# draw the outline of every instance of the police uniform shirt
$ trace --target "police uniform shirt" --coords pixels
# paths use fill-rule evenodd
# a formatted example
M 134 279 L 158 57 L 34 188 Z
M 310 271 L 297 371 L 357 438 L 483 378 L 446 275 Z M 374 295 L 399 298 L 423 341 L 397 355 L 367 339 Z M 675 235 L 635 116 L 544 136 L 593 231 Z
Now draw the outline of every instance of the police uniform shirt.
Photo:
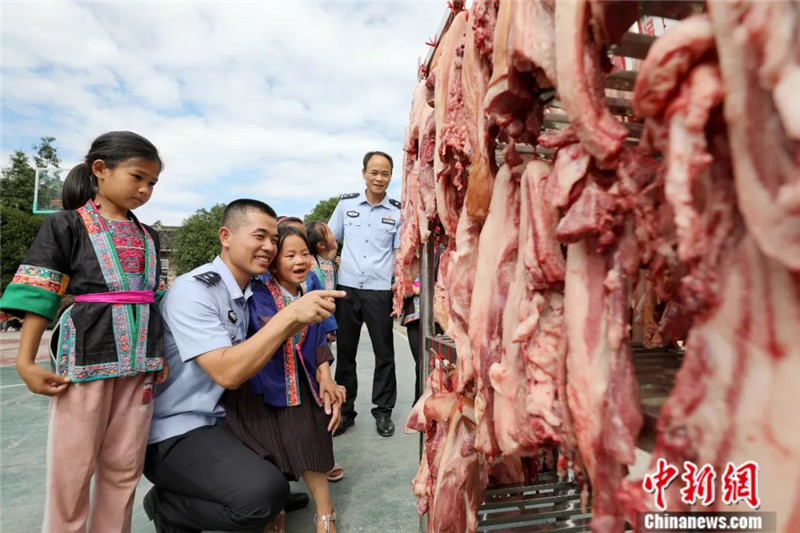
M 390 290 L 394 266 L 395 250 L 400 244 L 400 202 L 390 199 L 387 194 L 380 203 L 374 206 L 369 203 L 365 193 L 342 195 L 328 224 L 337 239 L 344 241 L 338 279 L 339 284 L 350 288 L 373 290 Z
M 160 309 L 164 322 L 164 356 L 169 365 L 170 373 L 168 381 L 155 387 L 154 411 L 148 443 L 159 442 L 206 425 L 214 425 L 225 413 L 224 408 L 218 403 L 225 389 L 216 383 L 194 359 L 199 355 L 238 344 L 246 338 L 248 320 L 247 301 L 253 295 L 250 285 L 243 292 L 222 259 L 218 257 L 213 261 L 177 278 L 162 299 Z

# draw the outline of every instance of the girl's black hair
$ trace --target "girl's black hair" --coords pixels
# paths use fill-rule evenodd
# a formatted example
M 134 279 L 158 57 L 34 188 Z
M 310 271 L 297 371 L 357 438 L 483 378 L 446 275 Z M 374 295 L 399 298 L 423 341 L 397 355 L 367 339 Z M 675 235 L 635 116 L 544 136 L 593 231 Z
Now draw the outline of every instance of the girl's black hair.
M 296 236 L 301 238 L 307 247 L 309 246 L 309 242 L 306 236 L 302 231 L 295 227 L 289 225 L 279 226 L 278 229 L 278 240 L 276 254 L 271 265 L 275 266 L 285 241 L 290 236 Z M 308 252 L 312 253 L 310 247 Z
M 295 223 L 299 223 L 300 225 L 304 225 L 302 220 L 300 218 L 292 216 L 285 216 L 279 218 L 279 226 L 289 225 Z
M 108 168 L 113 168 L 124 161 L 131 159 L 142 159 L 158 163 L 159 167 L 163 170 L 163 162 L 160 157 L 157 148 L 147 139 L 135 133 L 127 131 L 114 131 L 103 134 L 94 140 L 83 162 L 75 166 L 69 173 L 64 183 L 62 191 L 62 205 L 64 209 L 77 209 L 94 197 L 97 191 L 97 179 L 92 170 L 92 166 L 96 160 L 102 160 Z
M 318 244 L 327 244 L 327 236 L 325 230 L 325 223 L 322 221 L 314 221 L 309 223 L 306 227 L 310 252 L 316 256 L 318 253 Z

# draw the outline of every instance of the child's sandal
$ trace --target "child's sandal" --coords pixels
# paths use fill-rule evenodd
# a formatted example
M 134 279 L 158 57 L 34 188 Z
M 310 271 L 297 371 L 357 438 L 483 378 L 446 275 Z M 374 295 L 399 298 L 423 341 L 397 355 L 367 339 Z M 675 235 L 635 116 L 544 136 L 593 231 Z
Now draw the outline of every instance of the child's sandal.
M 344 471 L 342 467 L 337 463 L 335 463 L 333 468 L 328 472 L 327 477 L 328 482 L 337 482 L 343 479 L 344 475 Z
M 286 511 L 281 511 L 274 521 L 265 528 L 264 533 L 286 533 L 285 527 Z
M 336 516 L 335 511 L 331 511 L 333 513 L 319 516 L 314 515 L 314 520 L 315 526 L 317 523 L 324 522 L 325 526 L 324 533 L 330 533 L 331 529 L 331 522 L 336 523 Z

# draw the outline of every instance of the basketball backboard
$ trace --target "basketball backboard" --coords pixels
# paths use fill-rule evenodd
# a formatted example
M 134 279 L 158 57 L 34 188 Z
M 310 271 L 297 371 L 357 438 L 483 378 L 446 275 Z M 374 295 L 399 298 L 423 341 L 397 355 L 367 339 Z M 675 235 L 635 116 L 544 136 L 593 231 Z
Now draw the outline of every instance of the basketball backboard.
M 54 213 L 62 210 L 61 195 L 64 180 L 68 173 L 68 169 L 52 168 L 36 168 L 35 190 L 34 195 L 33 213 L 38 214 L 45 214 Z

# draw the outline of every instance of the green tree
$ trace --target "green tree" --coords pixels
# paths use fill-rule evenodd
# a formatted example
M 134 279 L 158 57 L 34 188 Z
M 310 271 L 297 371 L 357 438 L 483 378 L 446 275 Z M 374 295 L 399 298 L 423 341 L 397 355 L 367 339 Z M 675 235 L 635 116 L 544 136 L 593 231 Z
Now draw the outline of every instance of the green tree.
M 11 207 L 25 211 L 32 212 L 35 180 L 35 170 L 30 164 L 28 156 L 21 150 L 15 150 L 9 158 L 9 163 L 7 167 L 3 168 L 1 181 L 2 187 L 2 196 L 0 201 L 4 207 Z
M 327 223 L 332 215 L 339 202 L 339 195 L 328 199 L 320 201 L 309 214 L 304 217 L 304 222 L 307 223 L 320 220 Z
M 176 274 L 180 275 L 213 260 L 220 250 L 219 231 L 225 204 L 216 204 L 209 210 L 202 208 L 186 219 L 181 227 L 176 231 L 172 256 L 176 269 Z
M 11 280 L 22 262 L 30 246 L 37 234 L 45 217 L 41 215 L 35 215 L 10 206 L 0 204 L 0 247 L 2 247 L 0 274 L 0 292 L 4 289 Z
M 34 161 L 37 168 L 59 168 L 61 161 L 57 153 L 57 149 L 53 144 L 55 141 L 55 137 L 41 137 L 39 145 L 34 145 L 33 148 L 37 152 L 34 156 Z
M 39 145 L 33 147 L 37 153 L 33 156 L 36 168 L 46 170 L 41 170 L 38 177 L 39 183 L 39 188 L 37 200 L 37 208 L 43 210 L 61 209 L 61 205 L 60 201 L 61 197 L 62 185 L 59 169 L 61 161 L 53 144 L 56 138 L 52 137 L 41 137 Z
M 42 215 L 34 215 L 32 211 L 35 182 L 35 169 L 30 163 L 28 156 L 21 150 L 16 150 L 10 156 L 9 163 L 2 171 L 0 178 L 0 291 L 10 282 L 39 230 L 44 219 Z M 42 137 L 40 143 L 33 147 L 35 151 L 34 159 L 37 166 L 55 168 L 61 163 L 52 137 Z

